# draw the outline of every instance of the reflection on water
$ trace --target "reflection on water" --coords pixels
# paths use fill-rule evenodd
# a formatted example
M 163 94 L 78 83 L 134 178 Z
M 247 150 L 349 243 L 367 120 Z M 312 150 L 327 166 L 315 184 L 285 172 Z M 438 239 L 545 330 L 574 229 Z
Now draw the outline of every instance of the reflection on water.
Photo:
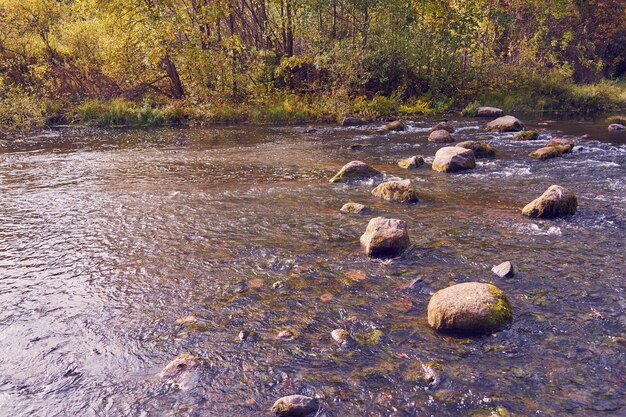
M 430 121 L 413 122 L 408 132 L 377 136 L 364 129 L 324 127 L 312 135 L 297 127 L 262 127 L 66 132 L 1 143 L 0 164 L 0 415 L 24 416 L 183 415 L 239 416 L 264 415 L 276 398 L 293 393 L 319 396 L 333 416 L 458 416 L 482 407 L 504 406 L 517 415 L 621 415 L 625 406 L 625 339 L 624 250 L 626 219 L 626 148 L 622 137 L 606 137 L 603 126 L 570 122 L 529 123 L 546 129 L 539 142 L 525 143 L 478 130 L 478 122 L 463 121 L 457 139 L 487 139 L 500 150 L 498 159 L 480 161 L 475 171 L 457 175 L 437 174 L 426 167 L 406 172 L 394 165 L 399 159 L 419 153 L 431 159 L 439 146 L 425 142 Z M 452 283 L 471 280 L 491 281 L 510 295 L 515 311 L 513 326 L 494 335 L 471 340 L 442 337 L 428 329 L 425 311 L 431 293 Z M 337 210 L 347 201 L 363 202 L 378 214 L 407 220 L 413 246 L 401 259 L 385 262 L 365 260 L 357 242 L 370 217 L 341 215 Z M 374 184 L 330 185 L 327 180 L 342 164 L 353 159 L 365 160 L 394 178 L 413 178 L 421 196 L 418 205 L 400 205 L 375 199 L 368 194 Z M 580 212 L 566 220 L 534 221 L 521 217 L 519 209 L 555 182 L 573 190 L 579 198 Z M 208 359 L 210 366 L 194 385 L 183 390 L 161 385 L 157 374 L 170 359 L 185 351 Z M 576 137 L 581 146 L 568 156 L 547 161 L 530 160 L 526 154 L 560 130 Z M 347 328 L 360 343 L 356 349 L 339 349 L 329 335 L 337 327 Z M 513 279 L 499 279 L 490 273 L 491 266 L 510 259 L 518 272 Z M 440 373 L 436 383 L 417 378 L 424 363 L 436 362 Z M 295 333 L 292 341 L 275 337 L 284 328 Z M 238 335 L 243 330 L 259 336 L 241 341 Z M 348 148 L 354 143 L 365 145 L 356 151 Z M 197 321 L 178 320 L 193 314 Z

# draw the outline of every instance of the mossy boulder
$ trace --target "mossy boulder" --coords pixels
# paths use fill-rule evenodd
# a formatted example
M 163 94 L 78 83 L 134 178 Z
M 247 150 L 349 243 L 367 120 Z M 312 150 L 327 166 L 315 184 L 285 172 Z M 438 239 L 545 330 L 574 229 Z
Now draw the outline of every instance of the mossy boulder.
M 531 130 L 527 130 L 529 131 L 524 131 L 520 132 L 513 137 L 514 140 L 521 141 L 529 141 L 538 140 L 539 138 L 539 134 L 537 131 Z
M 406 222 L 398 219 L 390 219 L 381 217 L 377 217 L 370 220 L 365 232 L 360 239 L 361 244 L 365 249 L 366 256 L 377 258 L 391 258 L 399 256 L 409 247 L 410 239 L 408 234 Z
M 558 185 L 552 185 L 539 197 L 528 204 L 522 209 L 522 213 L 527 216 L 535 218 L 553 218 L 571 215 L 575 214 L 578 206 L 577 199 L 574 193 Z
M 475 158 L 482 158 L 495 157 L 496 153 L 496 148 L 488 143 L 476 141 L 462 141 L 464 142 L 457 143 L 456 146 L 459 147 L 472 150 L 474 153 Z
M 479 334 L 490 333 L 501 329 L 512 321 L 512 306 L 504 293 L 493 285 L 476 282 L 469 282 L 451 286 L 437 292 L 432 296 L 428 305 L 428 322 L 430 326 L 439 331 L 462 334 Z
M 448 147 L 443 147 L 436 152 L 432 165 L 433 170 L 441 172 L 456 172 L 469 169 L 473 169 L 476 165 L 474 152 L 472 150 L 463 148 L 456 146 L 452 146 Z
M 553 146 L 546 146 L 538 149 L 530 153 L 528 156 L 532 158 L 543 160 L 549 159 L 561 156 L 566 153 L 570 152 L 571 148 L 568 146 L 564 146 L 557 145 Z
M 407 128 L 406 127 L 402 121 L 394 121 L 384 125 L 383 128 L 384 131 L 403 131 Z
M 430 130 L 432 132 L 439 130 L 445 130 L 449 132 L 449 133 L 453 133 L 454 132 L 454 128 L 452 124 L 447 121 L 442 121 L 433 126 Z
M 397 163 L 400 168 L 412 170 L 410 169 L 416 169 L 423 165 L 425 162 L 423 157 L 421 156 L 413 156 L 402 160 Z
M 504 116 L 504 112 L 503 110 L 499 108 L 491 107 L 483 106 L 485 107 L 479 107 L 476 113 L 476 117 L 499 117 Z
M 373 177 L 381 174 L 380 172 L 367 164 L 361 161 L 351 161 L 342 167 L 338 173 L 334 177 L 330 179 L 331 184 L 332 183 L 344 182 L 354 180 L 361 180 Z
M 626 130 L 626 128 L 624 125 L 617 123 L 613 123 L 615 124 L 610 124 L 608 127 L 608 131 L 609 133 L 613 133 L 622 132 Z
M 561 147 L 565 147 L 569 148 L 569 151 L 571 151 L 575 145 L 574 141 L 570 139 L 559 137 L 551 139 L 546 143 L 546 146 L 550 146 L 555 147 L 559 146 Z
M 430 142 L 437 143 L 449 143 L 454 142 L 454 139 L 448 131 L 443 129 L 438 129 L 440 130 L 435 130 L 431 132 L 428 138 L 429 143 Z
M 417 202 L 418 200 L 417 192 L 414 186 L 408 178 L 407 180 L 383 182 L 373 189 L 371 193 L 375 196 L 385 200 L 409 203 Z
M 345 204 L 340 208 L 340 212 L 348 214 L 362 214 L 367 212 L 370 210 L 364 205 L 359 203 L 349 202 Z
M 363 125 L 364 121 L 356 117 L 347 116 L 349 117 L 346 117 L 342 120 L 341 125 L 345 127 L 351 127 Z
M 526 129 L 522 122 L 518 119 L 512 116 L 504 116 L 496 119 L 486 124 L 484 128 L 489 131 L 506 132 L 517 132 Z
M 320 410 L 320 405 L 318 400 L 307 396 L 299 395 L 289 395 L 291 396 L 286 396 L 279 399 L 273 404 L 271 411 L 275 416 L 284 417 L 311 417 L 317 414 Z

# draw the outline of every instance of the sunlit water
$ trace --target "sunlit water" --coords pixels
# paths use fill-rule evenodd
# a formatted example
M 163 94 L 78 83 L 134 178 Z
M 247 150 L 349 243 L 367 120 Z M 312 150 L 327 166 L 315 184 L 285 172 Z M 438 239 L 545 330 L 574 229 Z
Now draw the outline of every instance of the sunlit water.
M 276 398 L 294 393 L 318 396 L 332 416 L 457 416 L 500 405 L 519 415 L 617 416 L 626 414 L 626 312 L 624 243 L 626 239 L 626 137 L 606 134 L 603 124 L 537 121 L 528 124 L 545 129 L 539 142 L 514 142 L 511 134 L 483 133 L 477 121 L 458 122 L 457 140 L 484 139 L 498 148 L 498 159 L 481 159 L 476 169 L 463 174 L 438 174 L 425 167 L 409 172 L 396 167 L 398 159 L 420 154 L 430 160 L 439 146 L 425 142 L 431 119 L 412 122 L 408 131 L 381 136 L 368 133 L 374 126 L 359 128 L 318 127 L 318 132 L 306 133 L 303 127 L 230 127 L 136 131 L 53 132 L 24 140 L 1 141 L 0 171 L 0 416 L 263 416 Z M 483 338 L 463 339 L 437 335 L 426 324 L 426 307 L 431 294 L 449 284 L 475 280 L 494 283 L 508 294 L 515 309 L 512 327 Z M 379 201 L 369 194 L 374 182 L 334 186 L 327 181 L 346 161 L 365 160 L 392 178 L 412 178 L 419 191 L 420 203 L 409 205 Z M 367 260 L 357 240 L 374 214 L 407 220 L 413 246 L 400 259 L 384 262 Z M 563 185 L 578 194 L 579 212 L 571 218 L 544 222 L 523 218 L 519 209 L 553 184 Z M 210 366 L 195 385 L 181 389 L 162 384 L 157 374 L 175 355 L 188 352 L 208 359 Z M 546 161 L 533 161 L 526 155 L 561 130 L 575 138 L 580 146 L 567 156 Z M 438 362 L 444 371 L 437 385 L 416 381 L 413 375 L 427 362 Z M 339 349 L 330 338 L 331 330 L 346 327 L 361 343 L 352 350 Z M 370 216 L 342 215 L 338 210 L 346 201 L 362 202 L 376 211 Z M 511 260 L 518 271 L 514 279 L 500 279 L 490 272 L 492 265 Z M 297 337 L 286 341 L 275 337 L 282 329 L 291 329 Z M 196 315 L 198 324 L 176 324 L 177 318 Z M 242 329 L 259 335 L 243 342 L 237 336 Z M 362 149 L 350 150 L 350 144 L 363 144 Z

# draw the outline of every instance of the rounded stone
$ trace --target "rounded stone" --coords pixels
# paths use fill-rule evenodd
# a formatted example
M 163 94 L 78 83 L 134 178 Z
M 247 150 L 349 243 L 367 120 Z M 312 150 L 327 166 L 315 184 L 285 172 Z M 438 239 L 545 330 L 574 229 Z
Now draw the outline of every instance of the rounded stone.
M 299 395 L 290 395 L 278 399 L 271 408 L 271 412 L 276 416 L 283 417 L 309 417 L 315 415 L 320 409 L 320 405 L 318 400 L 307 396 Z
M 401 121 L 393 121 L 383 126 L 383 130 L 388 131 L 404 131 L 406 128 L 403 122 Z
M 626 130 L 626 128 L 624 125 L 616 123 L 615 123 L 608 126 L 608 132 L 610 133 L 621 132 Z
M 452 124 L 446 121 L 442 121 L 433 126 L 430 130 L 432 132 L 438 130 L 445 130 L 449 132 L 450 133 L 454 132 L 454 128 Z
M 366 179 L 382 174 L 378 171 L 367 164 L 361 161 L 351 161 L 343 166 L 340 170 L 334 177 L 330 179 L 330 182 L 334 183 L 347 181 L 352 180 Z
M 474 152 L 472 150 L 454 146 L 444 147 L 436 152 L 432 165 L 433 170 L 441 172 L 455 172 L 475 168 L 476 165 Z
M 447 130 L 441 129 L 430 132 L 428 139 L 429 142 L 438 143 L 449 143 L 454 142 L 454 139 Z
M 484 128 L 489 131 L 508 132 L 515 132 L 524 130 L 525 128 L 522 122 L 518 119 L 512 116 L 504 116 L 496 119 L 486 124 Z
M 389 219 L 381 217 L 377 217 L 370 220 L 365 232 L 360 239 L 361 246 L 364 246 L 366 255 L 370 257 L 379 258 L 390 258 L 399 256 L 407 249 L 410 243 L 410 239 L 407 230 L 407 226 L 405 221 L 397 219 Z
M 346 203 L 340 208 L 340 212 L 347 214 L 361 214 L 366 212 L 370 210 L 364 205 L 359 203 L 349 202 L 347 203 Z
M 413 203 L 418 201 L 417 191 L 409 179 L 405 179 L 407 180 L 383 182 L 371 191 L 372 195 L 390 201 L 394 201 L 408 203 Z
M 523 131 L 514 136 L 513 139 L 519 141 L 530 141 L 539 139 L 539 133 L 536 131 L 528 130 L 530 131 Z
M 428 322 L 430 326 L 439 331 L 463 334 L 481 334 L 493 332 L 501 329 L 512 321 L 512 309 L 509 301 L 502 291 L 493 285 L 476 282 L 469 282 L 451 286 L 437 292 L 432 296 L 428 305 Z
M 421 156 L 413 156 L 402 160 L 398 162 L 398 166 L 401 168 L 406 169 L 416 169 L 423 165 L 425 162 L 424 158 Z

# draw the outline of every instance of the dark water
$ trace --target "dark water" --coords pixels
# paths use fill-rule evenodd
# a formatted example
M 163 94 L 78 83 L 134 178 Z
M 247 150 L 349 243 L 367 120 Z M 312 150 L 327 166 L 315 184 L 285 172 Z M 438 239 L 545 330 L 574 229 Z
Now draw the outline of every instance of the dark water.
M 299 127 L 235 127 L 141 131 L 54 132 L 25 140 L 4 141 L 0 155 L 0 416 L 264 416 L 276 398 L 296 392 L 319 397 L 332 416 L 468 416 L 476 409 L 503 406 L 516 416 L 618 416 L 626 414 L 626 310 L 624 245 L 626 238 L 626 135 L 607 136 L 604 125 L 591 122 L 531 120 L 528 125 L 545 129 L 541 142 L 513 142 L 510 134 L 484 134 L 476 121 L 458 122 L 457 139 L 485 138 L 499 149 L 498 159 L 480 160 L 477 169 L 457 176 L 435 173 L 427 167 L 405 172 L 395 165 L 398 159 L 421 153 L 431 158 L 440 145 L 425 143 L 430 120 L 413 121 L 408 132 L 377 136 L 364 129 L 324 127 L 312 134 Z M 515 309 L 512 327 L 493 335 L 472 339 L 447 338 L 428 329 L 425 310 L 431 293 L 450 284 L 474 280 L 494 283 L 508 294 Z M 357 242 L 371 216 L 344 216 L 337 211 L 347 201 L 363 202 L 379 215 L 406 219 L 414 246 L 399 259 L 385 262 L 367 260 Z M 328 180 L 344 163 L 357 159 L 367 161 L 390 177 L 412 178 L 422 201 L 412 206 L 379 201 L 368 194 L 374 184 L 330 185 Z M 565 220 L 537 221 L 522 217 L 519 209 L 553 184 L 563 185 L 578 194 L 579 212 Z M 211 365 L 194 385 L 181 389 L 162 384 L 158 375 L 164 365 L 181 352 L 205 357 Z M 580 144 L 571 155 L 547 161 L 533 161 L 525 155 L 555 134 L 570 134 Z M 329 332 L 342 326 L 361 341 L 356 349 L 342 350 L 333 343 Z M 437 362 L 442 374 L 436 384 L 418 381 L 422 363 Z M 510 259 L 519 273 L 512 279 L 498 279 L 489 268 Z M 279 340 L 276 335 L 285 328 L 296 334 L 294 340 Z M 259 334 L 243 343 L 237 338 L 242 329 Z M 176 324 L 177 318 L 196 315 L 196 324 Z M 358 151 L 347 149 L 356 142 L 365 146 Z M 285 286 L 276 289 L 271 285 L 280 279 Z M 419 277 L 412 289 L 404 288 Z

